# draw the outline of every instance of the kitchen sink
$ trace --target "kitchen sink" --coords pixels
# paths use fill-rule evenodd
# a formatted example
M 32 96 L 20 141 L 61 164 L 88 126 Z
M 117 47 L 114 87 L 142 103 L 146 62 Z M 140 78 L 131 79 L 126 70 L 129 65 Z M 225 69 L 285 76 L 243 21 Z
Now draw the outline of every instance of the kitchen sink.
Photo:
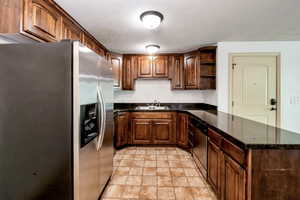
M 147 106 L 138 106 L 137 105 L 136 110 L 167 110 L 171 109 L 167 106 L 156 106 L 151 105 Z

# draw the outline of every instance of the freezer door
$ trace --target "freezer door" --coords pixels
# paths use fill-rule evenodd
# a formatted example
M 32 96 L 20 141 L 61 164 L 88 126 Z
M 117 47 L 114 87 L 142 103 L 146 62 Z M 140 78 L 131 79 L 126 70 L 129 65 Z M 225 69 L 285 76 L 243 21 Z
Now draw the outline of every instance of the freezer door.
M 82 113 L 79 112 L 79 116 L 76 116 L 76 111 L 80 107 L 89 106 L 97 104 L 98 112 L 98 136 L 91 140 L 87 140 L 88 144 L 79 144 L 81 140 L 80 137 L 80 131 L 86 127 L 80 126 L 76 136 L 73 137 L 79 138 L 74 147 L 74 164 L 75 168 L 74 173 L 75 200 L 97 200 L 101 193 L 103 188 L 103 181 L 108 175 L 110 176 L 112 172 L 112 154 L 108 156 L 108 160 L 104 159 L 102 155 L 108 155 L 107 150 L 107 140 L 113 140 L 111 138 L 106 137 L 106 131 L 112 129 L 112 124 L 107 124 L 112 115 L 112 91 L 108 86 L 103 86 L 103 79 L 106 85 L 112 85 L 110 76 L 108 84 L 106 80 L 106 74 L 103 74 L 103 62 L 105 62 L 102 58 L 92 51 L 77 42 L 74 42 L 74 107 L 74 120 L 82 118 Z M 110 163 L 108 168 L 107 162 Z M 111 91 L 107 93 L 107 89 Z M 110 107 L 110 111 L 106 109 Z M 78 192 L 76 192 L 76 188 L 78 188 Z M 76 83 L 77 78 L 79 81 Z
M 102 191 L 109 179 L 112 173 L 113 165 L 113 85 L 112 70 L 112 66 L 103 59 L 105 58 L 100 58 L 99 62 L 98 62 L 100 70 L 100 77 L 98 86 L 102 104 L 103 106 L 103 122 L 102 127 L 99 138 L 100 138 L 98 147 L 100 151 L 100 161 L 101 167 L 100 171 L 101 173 L 100 178 L 101 186 L 101 191 Z
M 94 52 L 83 46 L 78 42 L 73 43 L 74 58 L 73 63 L 73 73 L 74 78 L 73 80 L 74 124 L 74 200 L 97 200 L 100 194 L 100 162 L 99 157 L 100 152 L 97 148 L 98 140 L 101 127 L 99 123 L 100 119 L 101 106 L 100 106 L 98 98 L 98 89 L 99 69 L 97 68 L 97 64 L 99 57 Z M 89 137 L 83 138 L 85 136 L 89 136 L 89 134 L 94 137 L 88 138 Z M 89 128 L 89 123 L 94 119 Z M 88 128 L 92 129 L 89 133 Z M 96 122 L 94 118 L 96 118 Z

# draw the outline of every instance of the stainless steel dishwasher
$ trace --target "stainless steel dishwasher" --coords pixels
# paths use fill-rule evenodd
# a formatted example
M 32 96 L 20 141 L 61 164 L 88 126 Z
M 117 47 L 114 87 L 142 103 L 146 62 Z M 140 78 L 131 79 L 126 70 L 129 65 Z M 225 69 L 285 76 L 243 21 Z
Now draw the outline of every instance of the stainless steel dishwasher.
M 207 175 L 207 135 L 208 129 L 205 124 L 200 121 L 193 118 L 190 118 L 189 125 L 189 131 L 193 133 L 193 141 L 192 154 L 196 164 L 202 174 L 206 179 Z

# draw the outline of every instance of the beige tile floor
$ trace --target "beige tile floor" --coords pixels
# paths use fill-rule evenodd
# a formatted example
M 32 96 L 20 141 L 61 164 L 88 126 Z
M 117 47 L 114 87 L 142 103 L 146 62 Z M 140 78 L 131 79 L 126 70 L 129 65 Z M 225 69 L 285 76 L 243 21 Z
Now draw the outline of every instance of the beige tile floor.
M 172 147 L 129 147 L 116 152 L 114 159 L 114 169 L 112 177 L 102 197 L 103 200 L 138 200 L 159 199 L 166 200 L 216 200 L 216 198 L 208 185 L 199 172 L 190 154 L 178 148 Z

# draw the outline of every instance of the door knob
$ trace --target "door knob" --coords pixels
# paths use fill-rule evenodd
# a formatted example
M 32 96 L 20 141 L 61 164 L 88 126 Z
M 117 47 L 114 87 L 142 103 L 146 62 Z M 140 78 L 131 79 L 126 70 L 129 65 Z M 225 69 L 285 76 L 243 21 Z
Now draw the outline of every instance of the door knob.
M 270 104 L 272 105 L 276 105 L 277 103 L 276 99 L 272 98 L 271 100 L 270 98 Z
M 269 110 L 272 111 L 277 110 L 277 109 L 273 107 Z

